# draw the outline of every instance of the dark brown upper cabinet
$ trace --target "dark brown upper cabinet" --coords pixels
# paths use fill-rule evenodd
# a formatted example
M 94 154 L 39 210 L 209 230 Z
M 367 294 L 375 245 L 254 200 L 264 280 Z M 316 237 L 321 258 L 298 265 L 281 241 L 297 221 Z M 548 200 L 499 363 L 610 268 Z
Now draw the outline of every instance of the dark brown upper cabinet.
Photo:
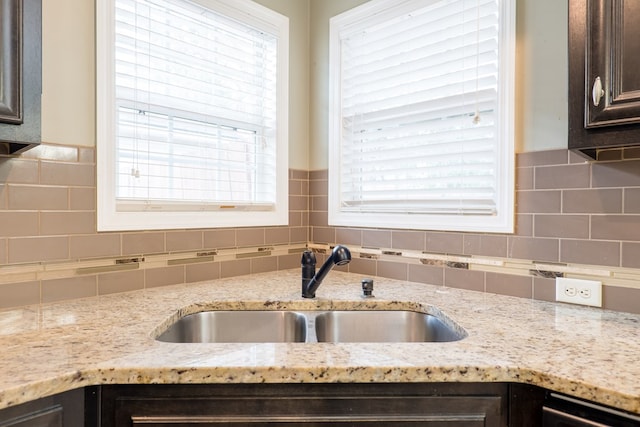
M 41 100 L 42 86 L 41 47 L 42 43 L 41 0 L 0 0 L 0 154 L 18 154 L 40 143 L 41 139 Z
M 569 0 L 569 148 L 580 152 L 594 159 L 624 158 L 627 153 L 633 153 L 632 157 L 637 157 L 640 145 L 640 32 L 640 0 Z

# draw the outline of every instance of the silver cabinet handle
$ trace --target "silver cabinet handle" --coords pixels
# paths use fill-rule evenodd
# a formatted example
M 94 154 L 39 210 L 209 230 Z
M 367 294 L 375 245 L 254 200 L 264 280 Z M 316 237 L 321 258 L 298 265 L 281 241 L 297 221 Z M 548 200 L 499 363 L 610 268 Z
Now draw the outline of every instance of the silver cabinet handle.
M 600 102 L 600 101 L 605 94 L 605 93 L 602 87 L 602 83 L 600 77 L 596 77 L 592 90 L 592 97 L 594 106 L 598 106 Z

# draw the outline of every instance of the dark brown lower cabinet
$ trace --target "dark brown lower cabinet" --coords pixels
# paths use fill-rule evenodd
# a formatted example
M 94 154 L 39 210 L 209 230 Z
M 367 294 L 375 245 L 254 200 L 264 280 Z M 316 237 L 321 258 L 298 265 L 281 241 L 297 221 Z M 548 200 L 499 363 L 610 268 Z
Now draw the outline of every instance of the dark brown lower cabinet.
M 168 426 L 252 426 L 406 426 L 481 427 L 509 425 L 509 385 L 493 383 L 478 384 L 458 383 L 440 383 L 436 384 L 275 384 L 205 385 L 155 385 L 103 386 L 98 390 L 101 407 L 100 423 L 102 427 L 143 426 L 163 427 Z
M 0 427 L 80 427 L 84 426 L 84 389 L 78 389 L 56 395 L 43 398 L 34 401 L 0 410 Z

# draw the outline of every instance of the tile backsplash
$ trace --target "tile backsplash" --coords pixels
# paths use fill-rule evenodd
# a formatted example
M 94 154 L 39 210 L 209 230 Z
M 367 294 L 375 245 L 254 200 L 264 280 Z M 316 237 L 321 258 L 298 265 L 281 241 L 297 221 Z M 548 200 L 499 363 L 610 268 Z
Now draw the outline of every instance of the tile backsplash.
M 518 154 L 517 158 L 516 229 L 514 234 L 489 234 L 330 227 L 327 223 L 327 171 L 289 170 L 289 226 L 279 227 L 96 233 L 95 149 L 91 148 L 43 144 L 17 158 L 0 156 L 0 309 L 182 283 L 299 267 L 300 252 L 308 245 L 322 252 L 337 243 L 350 245 L 356 255 L 345 271 L 545 300 L 554 300 L 554 278 L 547 273 L 594 277 L 604 282 L 604 306 L 613 310 L 640 312 L 640 205 L 640 160 L 631 160 L 591 163 L 566 149 Z

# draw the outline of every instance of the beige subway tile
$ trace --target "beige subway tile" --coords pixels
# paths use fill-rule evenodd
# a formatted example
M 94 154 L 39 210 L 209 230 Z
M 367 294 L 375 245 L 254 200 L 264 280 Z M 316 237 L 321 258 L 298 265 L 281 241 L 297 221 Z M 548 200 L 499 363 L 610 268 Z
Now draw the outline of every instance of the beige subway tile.
M 143 289 L 145 276 L 143 270 L 137 270 L 133 271 L 115 272 L 100 274 L 97 276 L 98 292 L 99 295 L 104 295 Z
M 431 232 L 425 233 L 426 243 L 425 241 L 426 252 L 457 254 L 463 254 L 464 250 L 463 234 L 459 233 Z
M 42 302 L 45 303 L 97 296 L 97 281 L 96 276 L 90 276 L 86 276 L 47 280 L 42 280 Z
M 291 244 L 302 243 L 306 244 L 309 240 L 308 233 L 308 227 L 289 227 L 289 241 Z
M 300 211 L 295 212 L 289 211 L 289 216 L 288 225 L 291 227 L 299 227 L 303 225 L 303 216 L 307 215 L 307 212 L 298 212 Z
M 585 155 L 581 153 L 573 151 L 574 150 L 569 150 L 568 153 L 568 163 L 585 163 L 593 161 Z
M 118 233 L 102 233 L 80 236 L 70 236 L 70 259 L 81 259 L 107 257 L 116 257 L 121 256 L 121 235 Z
M 592 165 L 592 188 L 612 187 L 614 188 L 629 187 L 640 187 L 640 175 L 638 172 L 640 169 L 640 160 L 633 161 L 611 162 L 600 163 L 594 162 Z
M 0 239 L 0 265 L 8 264 L 7 263 L 8 261 L 7 256 L 8 250 L 7 252 L 7 247 L 8 243 L 7 239 L 1 238 Z
M 6 210 L 8 205 L 8 185 L 2 184 L 0 184 L 0 210 Z
M 389 248 L 392 246 L 391 241 L 392 232 L 389 230 L 372 230 L 364 229 L 362 235 L 363 247 L 382 248 Z
M 640 304 L 638 303 L 640 300 L 640 289 L 610 286 L 603 286 L 602 290 L 603 308 L 611 310 L 640 314 Z
M 560 150 L 550 150 L 536 151 L 517 154 L 516 159 L 517 167 L 537 166 L 544 165 L 556 165 L 567 164 L 568 160 L 568 150 L 558 149 Z
M 313 226 L 320 227 L 327 227 L 328 225 L 328 218 L 326 210 L 325 212 L 309 212 L 308 215 L 310 224 L 313 224 Z
M 40 235 L 68 235 L 96 233 L 96 217 L 94 212 L 86 211 L 66 211 L 64 212 L 41 212 L 40 217 Z
M 39 173 L 38 162 L 34 160 L 26 160 L 14 158 L 0 158 L 0 182 L 8 184 L 37 184 L 39 181 Z
M 533 298 L 537 300 L 555 302 L 555 279 L 551 278 L 533 277 Z
M 622 213 L 622 189 L 591 189 L 589 190 L 567 190 L 563 191 L 562 202 L 562 213 L 581 213 L 590 214 L 613 213 Z M 627 201 L 625 198 L 625 210 L 627 206 Z
M 289 172 L 289 178 L 293 180 L 305 180 L 305 181 L 309 179 L 309 171 L 304 170 L 290 169 Z
M 589 229 L 590 223 L 588 215 L 535 215 L 534 224 L 534 235 L 537 237 L 551 237 L 585 239 L 589 239 Z
M 165 234 L 161 232 L 143 232 L 139 233 L 124 233 L 122 236 L 122 255 L 135 255 L 161 253 L 165 252 Z
M 78 147 L 45 144 L 41 144 L 25 152 L 22 156 L 26 158 L 45 160 L 67 162 L 78 162 Z
M 294 211 L 305 211 L 309 210 L 309 199 L 307 196 L 303 196 L 289 195 L 289 210 Z
M 336 242 L 342 244 L 346 245 L 350 245 L 363 246 L 363 230 L 359 229 L 348 228 L 344 228 L 340 227 L 335 230 L 336 238 Z
M 8 250 L 8 262 L 11 264 L 65 260 L 69 259 L 69 238 L 65 236 L 59 236 L 57 237 L 39 237 L 17 238 L 9 239 Z
M 471 290 L 483 292 L 485 289 L 485 276 L 484 272 L 472 270 L 452 268 L 444 268 L 444 283 L 446 287 L 450 287 Z
M 533 294 L 533 281 L 532 277 L 526 276 L 521 276 L 495 273 L 491 272 L 486 272 L 486 292 L 525 298 L 532 298 Z
M 508 258 L 512 258 L 526 260 L 557 262 L 559 261 L 559 239 L 539 238 L 533 238 L 516 236 L 508 237 Z
M 404 262 L 382 261 L 377 261 L 377 276 L 400 280 L 407 280 L 408 276 L 408 264 Z
M 281 255 L 277 257 L 278 266 L 278 270 L 284 270 L 296 268 L 300 268 L 301 260 L 301 253 L 297 253 L 295 254 Z
M 349 268 L 350 262 L 349 264 L 339 265 L 334 266 L 333 270 L 338 271 L 345 272 L 350 272 Z M 325 259 L 322 261 L 324 262 L 327 260 Z
M 518 236 L 529 236 L 529 237 L 533 236 L 533 219 L 534 215 L 526 214 L 516 214 L 516 220 L 515 235 Z
M 353 258 L 351 262 L 348 264 L 350 272 L 357 274 L 372 276 L 377 276 L 377 261 L 372 259 Z
M 203 235 L 203 231 L 199 230 L 193 230 L 189 231 L 166 231 L 166 249 L 168 252 L 183 251 L 192 251 L 204 249 L 203 242 L 204 240 Z
M 583 264 L 606 266 L 620 266 L 620 243 L 616 242 L 585 240 L 570 240 L 566 239 L 561 241 L 560 246 L 561 247 L 560 258 L 560 262 Z
M 591 239 L 628 241 L 640 241 L 640 215 L 593 215 L 591 218 Z
M 303 190 L 303 186 L 306 182 L 307 181 L 291 180 L 290 178 L 289 183 L 289 195 L 292 196 L 308 196 L 308 193 L 304 192 Z M 305 184 L 304 188 L 307 188 Z
M 310 181 L 321 180 L 325 180 L 325 182 L 328 178 L 328 172 L 327 168 L 322 170 L 317 170 L 309 171 L 309 179 Z
M 640 188 L 624 188 L 624 213 L 635 214 L 640 213 Z
M 336 229 L 329 227 L 322 227 L 312 226 L 311 229 L 311 241 L 315 243 L 325 243 L 332 244 L 336 242 Z
M 186 283 L 191 283 L 195 282 L 219 279 L 220 277 L 220 262 L 208 262 L 202 263 L 190 264 L 186 265 Z
M 267 257 L 262 257 L 254 258 L 250 259 L 251 263 L 251 274 L 255 274 L 259 273 L 275 271 L 278 270 L 278 262 L 277 257 L 273 256 L 269 256 Z
M 95 188 L 91 187 L 73 187 L 69 189 L 69 195 L 70 199 L 69 206 L 71 210 L 81 210 L 96 211 L 96 192 Z
M 309 196 L 315 197 L 316 196 L 328 196 L 328 181 L 323 179 L 317 180 L 309 180 Z
M 239 276 L 250 274 L 251 270 L 251 263 L 249 259 L 240 259 L 242 260 L 227 261 L 221 262 L 221 271 L 220 277 L 223 278 Z
M 61 163 L 55 162 L 41 161 L 40 183 L 44 185 L 57 185 L 80 186 L 95 186 L 95 166 L 91 164 L 73 163 Z
M 640 243 L 632 242 L 622 242 L 622 247 L 621 266 L 628 268 L 640 268 Z
M 8 208 L 12 210 L 67 210 L 69 206 L 69 193 L 66 187 L 29 186 L 27 185 L 10 185 L 8 188 Z
M 632 147 L 628 147 L 623 149 L 623 158 L 626 159 L 640 159 L 640 149 L 636 146 Z
M 534 171 L 535 169 L 531 167 L 525 168 L 516 168 L 516 175 L 515 186 L 516 190 L 530 190 L 534 189 Z
M 416 282 L 440 286 L 444 283 L 444 268 L 440 266 L 436 266 L 419 264 L 408 264 L 408 280 Z
M 508 248 L 508 238 L 504 235 L 486 235 L 466 234 L 464 237 L 464 254 L 469 255 L 473 255 L 495 257 L 506 257 Z
M 518 214 L 527 213 L 561 213 L 561 203 L 562 191 L 558 190 L 551 190 L 545 191 L 539 190 L 537 191 L 518 191 L 516 194 L 516 210 Z
M 236 232 L 237 246 L 241 247 L 260 246 L 265 244 L 265 228 L 252 228 L 247 228 L 237 229 Z
M 325 213 L 325 215 L 328 210 L 328 196 L 313 196 L 312 198 L 311 196 L 311 201 L 310 210 L 315 211 L 323 212 Z
M 536 167 L 535 174 L 535 189 L 557 189 L 580 188 L 590 188 L 590 176 L 591 168 L 590 164 L 574 164 L 570 165 Z
M 0 237 L 16 237 L 37 236 L 39 233 L 39 214 L 36 212 L 1 211 L 0 211 Z
M 204 231 L 204 248 L 233 248 L 238 246 L 236 240 L 236 229 L 218 229 L 214 230 Z
M 30 281 L 28 282 L 21 282 L 4 284 L 0 284 L 0 309 L 29 305 L 38 304 L 40 303 L 40 281 Z
M 151 288 L 155 287 L 179 284 L 185 283 L 185 265 L 179 265 L 175 266 L 145 269 L 145 288 Z
M 392 230 L 392 241 L 391 248 L 398 249 L 424 251 L 426 243 L 426 237 L 424 232 L 420 231 L 414 231 Z
M 265 242 L 267 245 L 288 244 L 290 240 L 290 232 L 289 227 L 270 227 L 265 229 Z

